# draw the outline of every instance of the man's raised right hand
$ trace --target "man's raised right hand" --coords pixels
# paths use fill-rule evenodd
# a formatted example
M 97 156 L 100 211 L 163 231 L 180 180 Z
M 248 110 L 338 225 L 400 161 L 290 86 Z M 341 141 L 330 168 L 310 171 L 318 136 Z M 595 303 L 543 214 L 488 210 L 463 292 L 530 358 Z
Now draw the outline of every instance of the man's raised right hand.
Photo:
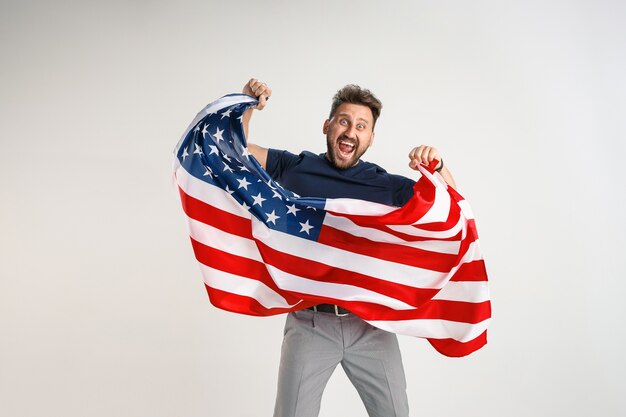
M 256 107 L 256 109 L 261 110 L 265 107 L 267 103 L 267 99 L 271 96 L 272 92 L 271 88 L 265 83 L 257 79 L 252 78 L 245 84 L 242 91 L 243 93 L 254 97 L 258 99 L 259 103 Z

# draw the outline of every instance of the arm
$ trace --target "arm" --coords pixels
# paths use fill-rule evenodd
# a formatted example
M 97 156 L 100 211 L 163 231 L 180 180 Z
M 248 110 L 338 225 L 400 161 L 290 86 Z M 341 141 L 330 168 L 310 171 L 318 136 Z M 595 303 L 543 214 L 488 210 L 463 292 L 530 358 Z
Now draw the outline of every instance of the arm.
M 435 159 L 440 161 L 440 162 L 436 169 L 441 169 L 440 173 L 448 185 L 456 190 L 456 184 L 452 175 L 446 166 L 443 166 L 443 162 L 438 150 L 432 146 L 420 145 L 420 146 L 413 148 L 409 154 L 409 167 L 415 170 L 418 170 L 418 165 L 421 164 L 427 165 Z
M 261 165 L 265 170 L 268 151 L 264 148 L 249 142 L 249 125 L 254 109 L 259 110 L 263 110 L 267 104 L 267 100 L 271 95 L 272 91 L 271 88 L 259 80 L 252 78 L 244 86 L 242 92 L 245 94 L 258 98 L 259 102 L 258 105 L 253 108 L 248 109 L 244 114 L 242 120 L 243 128 L 247 143 L 248 150 Z

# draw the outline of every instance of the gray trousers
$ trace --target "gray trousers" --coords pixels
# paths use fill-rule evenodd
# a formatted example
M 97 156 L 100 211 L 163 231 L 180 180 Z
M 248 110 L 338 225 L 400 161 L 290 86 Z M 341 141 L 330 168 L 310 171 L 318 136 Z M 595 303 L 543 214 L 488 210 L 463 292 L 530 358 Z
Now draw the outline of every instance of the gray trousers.
M 357 390 L 370 417 L 408 417 L 408 402 L 406 392 L 406 382 L 396 335 L 376 328 L 352 314 L 342 317 L 327 313 L 303 310 L 288 314 L 285 327 L 279 371 L 278 388 L 274 417 L 318 417 L 322 395 L 324 389 L 337 364 L 341 364 L 348 377 Z

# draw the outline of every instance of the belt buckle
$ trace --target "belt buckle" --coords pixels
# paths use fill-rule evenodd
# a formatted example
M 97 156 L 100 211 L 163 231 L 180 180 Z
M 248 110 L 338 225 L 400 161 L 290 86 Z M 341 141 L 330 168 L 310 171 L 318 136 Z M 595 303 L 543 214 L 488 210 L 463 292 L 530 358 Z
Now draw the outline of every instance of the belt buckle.
M 334 305 L 335 313 L 336 316 L 341 317 L 347 316 L 350 314 L 348 313 L 344 313 L 340 314 L 338 308 L 338 306 L 336 305 Z

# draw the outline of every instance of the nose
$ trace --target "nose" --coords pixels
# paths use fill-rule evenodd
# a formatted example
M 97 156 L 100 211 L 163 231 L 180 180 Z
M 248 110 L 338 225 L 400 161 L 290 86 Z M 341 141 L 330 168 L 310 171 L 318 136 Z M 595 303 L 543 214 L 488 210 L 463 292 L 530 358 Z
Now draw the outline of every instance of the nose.
M 352 125 L 345 130 L 345 136 L 350 139 L 355 139 L 356 137 L 356 128 Z

